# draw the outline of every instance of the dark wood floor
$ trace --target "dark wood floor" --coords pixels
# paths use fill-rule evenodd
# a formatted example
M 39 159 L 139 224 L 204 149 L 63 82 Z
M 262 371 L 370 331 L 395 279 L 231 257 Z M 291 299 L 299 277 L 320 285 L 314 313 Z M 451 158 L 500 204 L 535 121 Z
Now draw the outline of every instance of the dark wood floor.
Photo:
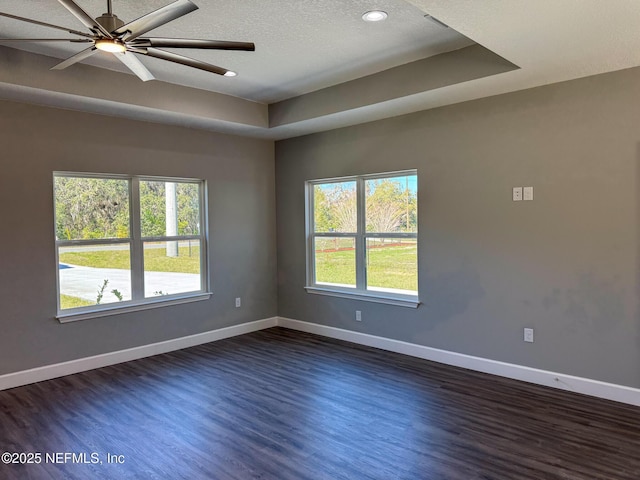
M 623 405 L 431 363 L 418 359 L 284 329 L 276 328 L 189 349 L 0 392 L 0 452 L 42 452 L 41 464 L 0 465 L 0 479 L 332 479 L 500 479 L 517 480 L 536 479 L 640 479 L 640 408 Z M 118 456 L 124 463 L 107 463 L 107 454 Z

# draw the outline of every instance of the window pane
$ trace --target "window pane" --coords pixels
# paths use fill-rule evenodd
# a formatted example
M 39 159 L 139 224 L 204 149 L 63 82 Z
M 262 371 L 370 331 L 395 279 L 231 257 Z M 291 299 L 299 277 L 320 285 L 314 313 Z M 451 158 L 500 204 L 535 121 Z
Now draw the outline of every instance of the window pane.
M 385 233 L 417 233 L 417 175 L 408 175 L 404 176 L 365 180 L 366 212 L 366 232 Z
M 200 235 L 200 183 L 153 181 L 140 181 L 140 209 L 141 231 L 143 237 L 160 236 L 167 236 Z
M 200 258 L 200 240 L 182 240 L 170 242 L 144 242 L 144 264 L 145 298 L 197 291 L 201 291 Z
M 417 239 L 382 238 L 367 238 L 367 290 L 404 294 L 417 295 Z
M 131 300 L 131 285 L 130 244 L 116 244 L 58 247 L 59 259 L 60 299 L 61 310 L 84 306 L 113 303 L 123 301 Z
M 315 283 L 336 286 L 351 287 L 355 287 L 356 281 L 355 238 L 333 237 L 319 237 L 315 239 Z
M 129 180 L 67 177 L 57 175 L 54 179 L 55 196 L 56 234 L 58 240 L 98 239 L 129 238 Z
M 354 181 L 344 182 L 321 184 L 314 185 L 313 196 L 314 194 L 314 232 L 328 232 L 355 233 L 357 230 L 357 207 L 356 184 L 355 180 Z

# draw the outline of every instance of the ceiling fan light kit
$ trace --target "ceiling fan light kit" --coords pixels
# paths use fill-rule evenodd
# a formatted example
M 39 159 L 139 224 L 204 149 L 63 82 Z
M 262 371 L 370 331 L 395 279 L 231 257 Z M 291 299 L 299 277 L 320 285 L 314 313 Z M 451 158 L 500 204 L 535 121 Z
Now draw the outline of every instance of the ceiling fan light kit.
M 189 0 L 177 0 L 172 3 L 130 22 L 126 23 L 113 14 L 111 0 L 107 0 L 107 12 L 94 19 L 72 0 L 57 0 L 91 32 L 89 33 L 18 16 L 0 12 L 0 16 L 64 31 L 81 38 L 57 39 L 0 39 L 0 41 L 49 42 L 67 41 L 74 43 L 92 43 L 92 45 L 53 67 L 52 70 L 61 70 L 81 61 L 100 51 L 111 53 L 144 82 L 155 78 L 136 56 L 141 55 L 152 57 L 228 77 L 235 77 L 237 72 L 158 48 L 179 48 L 254 51 L 256 46 L 250 42 L 237 42 L 196 39 L 141 37 L 146 33 L 199 8 Z
M 124 43 L 116 39 L 100 39 L 95 41 L 95 47 L 100 50 L 107 52 L 114 53 L 123 53 L 126 51 L 126 47 Z

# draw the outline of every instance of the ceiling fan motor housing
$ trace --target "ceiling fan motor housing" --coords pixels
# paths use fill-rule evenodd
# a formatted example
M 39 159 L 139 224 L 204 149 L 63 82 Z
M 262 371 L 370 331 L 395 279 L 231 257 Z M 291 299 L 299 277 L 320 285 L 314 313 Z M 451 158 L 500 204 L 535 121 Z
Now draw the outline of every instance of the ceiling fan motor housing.
M 97 23 L 104 27 L 107 32 L 112 32 L 118 28 L 124 25 L 124 22 L 115 15 L 113 14 L 105 13 L 95 19 Z

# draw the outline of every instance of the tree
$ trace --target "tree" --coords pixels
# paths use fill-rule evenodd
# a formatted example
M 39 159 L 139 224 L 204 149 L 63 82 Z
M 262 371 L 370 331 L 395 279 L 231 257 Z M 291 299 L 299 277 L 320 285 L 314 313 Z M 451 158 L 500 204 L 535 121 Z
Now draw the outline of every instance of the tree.
M 323 187 L 320 185 L 314 185 L 314 227 L 316 232 L 327 232 L 335 230 L 331 213 L 331 205 Z
M 334 191 L 333 208 L 333 213 L 335 217 L 336 227 L 336 231 L 343 232 L 357 232 L 357 205 L 355 184 L 353 189 L 343 184 L 336 184 L 340 186 Z
M 401 177 L 366 180 L 365 184 L 367 232 L 382 233 L 417 232 L 417 191 L 409 186 L 409 177 Z M 314 185 L 314 223 L 316 232 L 342 232 L 351 233 L 357 231 L 357 213 L 356 186 L 355 182 L 335 182 L 337 183 Z
M 181 235 L 192 235 L 199 234 L 200 225 L 199 197 L 200 193 L 199 191 L 200 185 L 195 183 L 177 183 L 177 190 L 178 216 L 178 233 Z
M 126 180 L 70 177 L 57 176 L 54 183 L 55 193 L 56 227 L 56 236 L 60 239 L 90 239 L 128 237 L 129 219 L 128 183 Z
M 141 227 L 143 236 L 164 236 L 166 232 L 166 198 L 165 194 L 166 184 L 162 181 L 140 181 L 140 191 Z M 199 233 L 200 214 L 199 209 L 199 183 L 176 183 L 176 191 L 178 210 L 178 235 L 195 235 Z
M 373 180 L 366 181 L 366 209 L 367 231 L 381 233 L 411 232 L 416 231 L 417 223 L 417 199 L 416 192 L 408 188 L 408 180 L 402 185 L 404 177 Z
M 146 237 L 153 236 L 165 236 L 166 214 L 165 182 L 147 181 L 140 181 L 140 218 L 142 235 Z
M 323 232 L 355 232 L 357 229 L 357 215 L 356 190 L 354 182 L 341 182 L 339 183 L 316 185 L 314 188 L 314 219 L 316 231 Z
M 128 180 L 55 176 L 54 184 L 55 191 L 56 233 L 57 238 L 66 240 L 77 239 L 123 238 L 129 237 L 129 184 Z M 165 181 L 140 181 L 140 217 L 142 236 L 164 236 L 166 227 Z M 199 183 L 177 183 L 178 223 L 178 235 L 198 235 L 200 227 L 199 196 Z

